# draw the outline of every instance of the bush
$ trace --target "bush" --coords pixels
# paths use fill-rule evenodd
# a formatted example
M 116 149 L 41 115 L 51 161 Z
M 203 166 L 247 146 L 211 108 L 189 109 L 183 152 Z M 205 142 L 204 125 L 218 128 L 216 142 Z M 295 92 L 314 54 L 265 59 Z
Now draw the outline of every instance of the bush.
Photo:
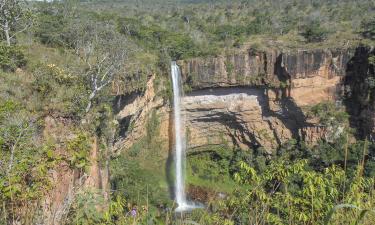
M 68 22 L 65 16 L 59 13 L 57 9 L 46 7 L 45 8 L 41 8 L 41 12 L 38 17 L 34 35 L 38 38 L 41 43 L 53 47 L 62 47 L 67 45 L 65 34 Z
M 302 34 L 303 37 L 309 42 L 319 42 L 323 41 L 327 38 L 328 32 L 325 28 L 321 27 L 320 22 L 318 21 L 313 21 L 306 25 Z
M 89 156 L 91 148 L 88 135 L 83 132 L 79 132 L 75 138 L 67 143 L 67 149 L 70 154 L 69 162 L 72 168 L 78 169 L 83 171 L 87 171 L 90 165 L 90 161 Z
M 42 102 L 44 106 L 45 110 L 63 114 L 63 116 L 69 116 L 67 117 L 77 116 L 81 115 L 85 107 L 86 100 L 84 97 L 86 93 L 85 88 L 82 81 L 79 77 L 75 76 L 64 69 L 54 64 L 38 64 L 35 69 L 33 74 L 34 76 L 34 80 L 32 84 L 34 89 L 38 92 L 39 96 L 38 96 Z
M 132 19 L 126 18 L 122 18 L 117 21 L 117 25 L 119 32 L 128 36 L 135 40 L 140 44 L 147 48 L 154 50 L 161 53 L 167 50 L 168 54 L 173 60 L 177 60 L 202 55 L 205 51 L 200 50 L 193 40 L 188 35 L 175 32 L 167 30 L 155 24 L 143 25 L 139 21 Z
M 366 38 L 375 39 L 375 18 L 373 18 L 371 19 L 362 21 L 361 25 L 362 31 L 362 36 Z
M 25 66 L 27 62 L 25 58 L 24 54 L 20 46 L 8 46 L 0 44 L 0 66 L 3 71 L 13 71 L 18 68 L 24 67 Z

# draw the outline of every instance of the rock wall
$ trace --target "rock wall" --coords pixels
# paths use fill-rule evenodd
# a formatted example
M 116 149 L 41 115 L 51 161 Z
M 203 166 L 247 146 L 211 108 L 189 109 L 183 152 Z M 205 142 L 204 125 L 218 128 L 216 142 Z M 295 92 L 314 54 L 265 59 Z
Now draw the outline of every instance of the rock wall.
M 354 56 L 347 62 L 346 75 L 343 81 L 343 94 L 345 97 L 344 103 L 348 112 L 351 117 L 350 121 L 352 127 L 356 128 L 358 138 L 367 138 L 375 142 L 375 52 L 374 48 L 366 47 L 360 47 L 356 49 Z
M 193 59 L 179 62 L 185 82 L 195 89 L 238 86 L 265 86 L 280 89 L 284 89 L 282 94 L 287 97 L 291 97 L 296 101 L 298 105 L 310 105 L 325 100 L 329 100 L 335 98 L 337 85 L 345 74 L 346 69 L 346 65 L 353 55 L 353 50 L 349 49 L 339 50 L 314 50 L 310 51 L 302 50 L 291 52 L 280 52 L 277 50 L 271 50 L 264 52 L 257 52 L 253 48 L 245 51 L 225 56 L 214 57 L 203 59 Z M 314 98 L 310 97 L 314 94 Z
M 230 88 L 224 89 L 220 89 L 197 91 L 183 98 L 182 103 L 187 123 L 186 125 L 188 132 L 188 148 L 193 149 L 208 145 L 214 145 L 227 144 L 237 146 L 243 149 L 247 149 L 250 147 L 258 147 L 262 146 L 270 151 L 293 136 L 292 132 L 287 128 L 282 119 L 277 116 L 272 116 L 273 111 L 268 106 L 268 99 L 264 89 L 248 88 Z
M 270 153 L 280 145 L 292 138 L 312 143 L 325 136 L 325 129 L 312 120 L 306 121 L 305 108 L 324 101 L 336 101 L 339 105 L 346 96 L 343 91 L 350 83 L 356 91 L 352 93 L 356 96 L 362 93 L 360 84 L 368 75 L 363 75 L 359 79 L 354 71 L 370 69 L 367 58 L 371 49 L 355 49 L 323 50 L 304 50 L 280 52 L 279 50 L 259 51 L 252 49 L 223 56 L 193 59 L 179 62 L 185 86 L 190 86 L 192 90 L 183 100 L 188 134 L 188 145 L 190 149 L 197 149 L 202 146 L 226 143 L 244 148 L 263 146 Z M 119 113 L 119 121 L 128 118 L 136 122 L 135 128 L 125 138 L 123 142 L 128 146 L 144 134 L 145 119 L 152 109 L 157 109 L 162 119 L 160 131 L 162 139 L 170 140 L 171 128 L 170 124 L 171 118 L 170 109 L 155 92 L 150 82 L 146 92 L 132 100 Z M 374 128 L 374 110 L 370 106 L 370 100 L 366 104 L 366 118 L 371 118 L 369 131 Z M 368 62 L 358 68 L 353 68 L 350 73 L 350 63 L 357 65 L 356 57 Z M 348 110 L 356 119 L 363 112 L 364 104 L 356 107 L 356 115 Z M 357 82 L 352 83 L 349 78 Z

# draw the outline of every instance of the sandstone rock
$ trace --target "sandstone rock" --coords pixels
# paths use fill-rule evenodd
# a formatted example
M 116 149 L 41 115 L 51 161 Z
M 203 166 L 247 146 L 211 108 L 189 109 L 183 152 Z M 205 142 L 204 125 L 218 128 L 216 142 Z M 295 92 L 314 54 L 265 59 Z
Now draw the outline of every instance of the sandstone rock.
M 208 91 L 198 91 L 189 96 L 184 97 L 182 103 L 186 117 L 188 134 L 188 148 L 195 148 L 208 145 L 217 145 L 227 143 L 230 145 L 235 145 L 245 149 L 254 146 L 262 146 L 270 150 L 275 149 L 278 145 L 280 140 L 284 141 L 288 138 L 291 138 L 291 134 L 286 128 L 280 120 L 276 118 L 266 117 L 268 109 L 266 105 L 266 98 L 262 89 L 229 88 L 231 89 L 216 89 L 212 92 Z
M 116 150 L 127 149 L 129 148 L 141 138 L 146 135 L 146 127 L 147 121 L 152 111 L 157 109 L 158 113 L 160 117 L 160 137 L 164 140 L 169 141 L 169 110 L 169 106 L 164 104 L 163 98 L 158 98 L 155 94 L 154 86 L 155 74 L 148 80 L 147 84 L 146 89 L 143 95 L 139 95 L 125 106 L 117 115 L 118 120 L 130 119 L 129 126 L 132 125 L 132 129 L 125 134 L 123 139 L 117 142 L 115 148 Z M 129 127 L 124 128 L 129 130 Z
M 249 49 L 237 53 L 215 57 L 197 58 L 178 62 L 181 68 L 184 83 L 192 88 L 193 92 L 186 96 L 183 100 L 183 104 L 187 121 L 188 145 L 190 149 L 197 149 L 201 146 L 227 143 L 244 149 L 259 146 L 265 147 L 270 153 L 281 144 L 292 138 L 305 141 L 311 144 L 322 138 L 326 137 L 328 130 L 319 126 L 315 120 L 306 121 L 305 108 L 324 101 L 341 101 L 343 97 L 343 85 L 359 93 L 367 75 L 363 74 L 354 84 L 347 81 L 348 65 L 353 60 L 354 50 L 349 49 L 335 50 L 301 50 L 281 52 L 274 49 L 262 52 Z M 129 146 L 145 134 L 144 128 L 147 117 L 153 109 L 157 109 L 161 118 L 161 138 L 169 141 L 171 149 L 173 138 L 170 122 L 170 109 L 161 99 L 156 96 L 152 86 L 153 77 L 147 85 L 147 91 L 132 101 L 118 114 L 120 120 L 130 116 L 132 121 L 136 121 L 132 130 L 120 144 Z M 365 124 L 369 124 L 367 130 L 374 130 L 374 111 L 369 105 L 364 98 L 360 98 L 360 104 L 352 114 L 359 118 L 373 118 Z M 367 72 L 367 64 L 362 68 L 354 68 L 351 77 L 355 76 L 355 71 L 362 71 Z M 368 57 L 369 50 L 364 50 L 358 58 Z M 365 103 L 366 111 L 362 109 Z

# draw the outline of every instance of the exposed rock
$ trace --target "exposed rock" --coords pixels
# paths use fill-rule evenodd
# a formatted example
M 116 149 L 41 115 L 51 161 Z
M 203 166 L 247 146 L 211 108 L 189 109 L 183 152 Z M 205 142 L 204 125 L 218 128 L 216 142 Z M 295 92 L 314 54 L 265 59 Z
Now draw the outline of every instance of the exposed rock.
M 312 144 L 322 138 L 326 138 L 328 130 L 312 120 L 307 121 L 304 112 L 305 108 L 327 100 L 341 102 L 343 98 L 342 89 L 348 86 L 357 97 L 361 92 L 362 84 L 368 75 L 367 71 L 372 68 L 366 59 L 361 68 L 346 67 L 351 62 L 358 64 L 358 60 L 369 56 L 369 49 L 354 54 L 354 50 L 349 49 L 335 50 L 304 50 L 285 52 L 274 50 L 260 52 L 251 49 L 234 54 L 202 59 L 198 58 L 179 62 L 184 82 L 194 90 L 182 100 L 187 122 L 188 146 L 193 149 L 201 146 L 221 144 L 224 142 L 244 148 L 263 146 L 270 152 L 278 146 L 292 138 Z M 121 143 L 126 148 L 130 147 L 136 140 L 145 135 L 145 127 L 148 116 L 152 110 L 157 109 L 161 119 L 161 125 L 160 134 L 162 139 L 171 141 L 170 110 L 163 100 L 157 97 L 153 88 L 153 77 L 148 82 L 145 95 L 139 95 L 131 101 L 119 113 L 119 119 L 126 119 L 136 122 L 132 125 L 132 129 Z M 353 112 L 348 111 L 357 118 L 356 126 L 365 122 L 368 127 L 367 132 L 374 129 L 374 110 L 369 101 L 361 97 Z M 357 70 L 364 71 L 361 76 L 354 77 Z M 349 74 L 350 79 L 344 78 Z M 357 80 L 352 84 L 350 80 Z M 367 96 L 372 95 L 367 91 Z
M 125 107 L 120 111 L 117 115 L 118 120 L 128 120 L 127 127 L 123 127 L 128 131 L 122 136 L 124 136 L 123 140 L 117 142 L 115 148 L 116 150 L 123 149 L 128 149 L 141 138 L 146 135 L 146 128 L 148 119 L 152 111 L 157 109 L 157 112 L 160 117 L 160 138 L 167 141 L 169 140 L 169 122 L 170 120 L 169 115 L 170 113 L 169 106 L 165 105 L 162 98 L 158 98 L 155 94 L 154 86 L 155 74 L 148 80 L 147 84 L 146 89 L 143 95 L 138 95 L 137 97 L 126 103 Z M 167 145 L 165 148 L 168 149 Z
M 324 100 L 331 100 L 336 98 L 337 87 L 345 73 L 347 63 L 353 54 L 351 50 L 347 49 L 341 50 L 318 50 L 308 51 L 302 50 L 282 53 L 277 50 L 271 50 L 264 52 L 258 52 L 253 49 L 227 56 L 220 56 L 215 58 L 199 59 L 195 59 L 179 62 L 185 82 L 195 89 L 218 87 L 241 86 L 265 86 L 283 89 L 282 96 L 292 97 L 296 103 L 300 106 L 315 104 Z
M 267 108 L 267 98 L 262 89 L 229 88 L 230 89 L 215 89 L 211 91 L 198 91 L 189 96 L 184 97 L 182 101 L 187 123 L 186 125 L 188 132 L 188 148 L 195 148 L 207 145 L 216 145 L 226 143 L 246 149 L 253 146 L 262 146 L 270 150 L 274 149 L 281 143 L 292 137 L 292 133 L 285 126 L 281 120 L 276 117 L 270 117 L 270 108 Z
M 53 170 L 49 171 L 52 188 L 43 199 L 44 224 L 51 224 L 55 225 L 62 224 L 62 221 L 67 214 L 70 206 L 74 199 L 76 193 L 80 188 L 97 189 L 102 189 L 104 197 L 106 197 L 106 191 L 108 191 L 108 177 L 104 176 L 103 170 L 100 166 L 98 160 L 98 149 L 96 137 L 94 138 L 92 142 L 92 148 L 90 152 L 90 168 L 87 174 L 83 174 L 72 168 L 70 166 L 64 159 L 60 161 Z M 66 151 L 64 143 L 76 137 L 73 133 L 74 126 L 70 120 L 62 118 L 55 118 L 48 116 L 45 119 L 45 125 L 43 133 L 44 138 L 51 141 L 56 144 L 55 154 L 63 158 L 69 157 L 69 153 Z

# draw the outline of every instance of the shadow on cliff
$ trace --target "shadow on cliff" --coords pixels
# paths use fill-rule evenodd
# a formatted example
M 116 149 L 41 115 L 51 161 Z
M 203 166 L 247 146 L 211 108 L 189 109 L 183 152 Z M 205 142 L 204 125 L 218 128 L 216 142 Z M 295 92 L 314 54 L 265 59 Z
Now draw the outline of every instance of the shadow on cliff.
M 281 53 L 276 59 L 274 67 L 274 73 L 277 77 L 281 84 L 279 88 L 266 89 L 263 93 L 262 100 L 263 98 L 262 108 L 263 118 L 274 117 L 280 120 L 286 128 L 290 130 L 293 139 L 300 140 L 299 130 L 303 127 L 307 125 L 306 121 L 306 117 L 301 109 L 290 96 L 291 90 L 291 77 L 283 65 L 283 59 Z M 280 108 L 280 110 L 275 112 L 271 108 L 269 104 L 270 102 L 270 98 L 268 95 L 268 90 L 272 90 L 276 95 L 276 102 Z M 282 141 L 277 140 L 278 144 L 280 145 Z M 274 136 L 278 138 L 274 130 L 275 135 Z
M 168 155 L 165 166 L 166 182 L 167 180 L 169 194 L 171 199 L 175 199 L 175 195 L 174 190 L 175 189 L 174 182 L 174 177 L 173 173 L 174 169 L 173 170 L 174 160 L 174 156 L 173 152 L 174 148 L 174 138 L 169 138 L 169 142 Z M 174 137 L 173 127 L 173 123 L 172 110 L 169 114 L 169 120 L 168 133 L 169 137 Z
M 236 119 L 236 114 L 230 115 L 227 114 L 229 113 L 211 111 L 210 114 L 210 118 L 201 118 L 194 120 L 198 122 L 209 123 L 216 122 L 221 124 L 228 128 L 228 130 L 236 130 L 241 131 L 236 134 L 240 134 L 241 142 L 245 144 L 251 148 L 256 148 L 260 147 L 260 143 L 255 138 L 254 134 L 249 131 L 244 127 L 240 124 L 244 124 L 243 121 L 240 121 Z M 228 133 L 228 134 L 231 138 L 233 143 L 237 146 L 239 146 L 236 139 L 235 135 L 229 132 Z M 245 133 L 249 138 L 251 140 L 246 140 Z
M 374 66 L 369 63 L 369 57 L 375 55 L 375 51 L 367 47 L 357 47 L 353 57 L 348 60 L 346 67 L 346 75 L 343 80 L 344 92 L 344 103 L 346 110 L 350 117 L 349 120 L 351 127 L 356 128 L 356 137 L 362 139 L 368 137 L 371 135 L 374 128 L 374 119 L 370 112 L 374 112 L 375 93 L 375 89 L 371 87 L 369 77 L 375 78 Z

